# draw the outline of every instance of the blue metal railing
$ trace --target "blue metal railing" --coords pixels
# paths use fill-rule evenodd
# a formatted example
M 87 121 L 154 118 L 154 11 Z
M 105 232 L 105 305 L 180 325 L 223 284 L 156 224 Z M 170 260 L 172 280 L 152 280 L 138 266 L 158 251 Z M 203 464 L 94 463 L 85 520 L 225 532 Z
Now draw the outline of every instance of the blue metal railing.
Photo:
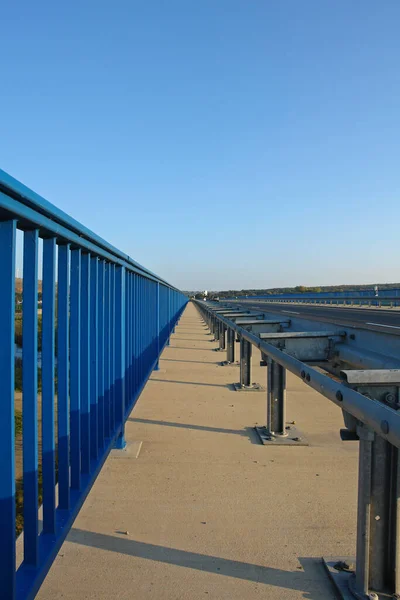
M 6 600 L 34 598 L 110 450 L 124 445 L 124 423 L 153 369 L 157 368 L 159 356 L 187 302 L 187 298 L 178 290 L 128 257 L 8 175 L 0 170 L 0 377 L 1 385 L 0 418 L 0 595 Z M 23 561 L 17 570 L 16 565 L 15 381 L 15 274 L 17 229 L 23 230 L 22 403 L 23 515 Z M 38 265 L 41 260 L 43 266 L 42 283 L 42 301 L 41 411 L 38 410 Z M 39 487 L 42 492 L 42 521 L 39 521 Z M 43 436 L 40 454 L 38 432 Z

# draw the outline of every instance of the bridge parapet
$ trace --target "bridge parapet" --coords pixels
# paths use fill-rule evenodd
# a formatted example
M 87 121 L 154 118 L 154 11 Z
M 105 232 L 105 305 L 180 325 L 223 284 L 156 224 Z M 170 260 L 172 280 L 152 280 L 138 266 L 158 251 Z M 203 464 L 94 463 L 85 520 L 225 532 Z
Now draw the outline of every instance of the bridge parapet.
M 0 596 L 6 600 L 34 598 L 111 448 L 124 446 L 124 423 L 153 369 L 157 367 L 158 358 L 186 304 L 187 298 L 181 292 L 5 173 L 0 170 L 0 303 L 0 377 L 2 384 L 2 399 L 0 406 Z M 23 562 L 16 570 L 15 384 L 15 316 L 17 229 L 23 233 L 22 358 L 23 370 L 22 393 L 23 531 Z M 38 317 L 39 264 L 43 268 L 41 317 Z M 40 495 L 42 499 L 42 526 L 39 521 Z M 41 412 L 39 408 L 38 392 L 41 384 Z

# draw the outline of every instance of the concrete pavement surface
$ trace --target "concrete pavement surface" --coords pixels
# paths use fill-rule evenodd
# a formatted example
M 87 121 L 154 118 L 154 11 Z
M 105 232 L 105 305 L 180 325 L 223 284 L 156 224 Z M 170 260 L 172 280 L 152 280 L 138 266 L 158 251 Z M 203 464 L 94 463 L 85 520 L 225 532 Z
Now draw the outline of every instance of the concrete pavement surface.
M 342 442 L 339 437 L 342 418 L 339 408 L 288 374 L 288 417 L 308 437 L 309 447 L 267 447 L 260 445 L 252 427 L 264 423 L 266 407 L 265 393 L 233 391 L 231 386 L 239 377 L 238 366 L 221 367 L 218 363 L 226 357 L 219 353 L 195 307 L 189 304 L 160 361 L 160 371 L 154 372 L 127 423 L 126 435 L 129 446 L 127 453 L 109 457 L 38 595 L 38 600 L 132 600 L 198 600 L 202 599 L 227 600 L 293 599 L 328 600 L 337 597 L 320 561 L 322 555 L 347 556 L 355 553 L 357 467 L 357 442 Z M 253 356 L 253 381 L 265 382 L 266 370 L 260 367 L 258 353 Z

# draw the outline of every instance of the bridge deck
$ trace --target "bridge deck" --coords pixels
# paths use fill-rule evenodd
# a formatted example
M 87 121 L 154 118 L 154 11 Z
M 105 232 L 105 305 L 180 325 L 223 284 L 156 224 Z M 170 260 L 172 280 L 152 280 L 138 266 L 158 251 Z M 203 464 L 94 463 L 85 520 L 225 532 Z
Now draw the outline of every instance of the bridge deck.
M 340 442 L 338 432 L 343 422 L 339 409 L 289 374 L 288 381 L 288 416 L 307 435 L 310 447 L 265 447 L 259 444 L 252 428 L 264 422 L 265 393 L 235 393 L 228 385 L 238 380 L 238 366 L 221 367 L 217 364 L 225 356 L 216 352 L 194 306 L 189 304 L 160 361 L 160 371 L 154 373 L 127 424 L 127 443 L 143 442 L 139 457 L 135 458 L 135 446 L 122 458 L 111 456 L 104 467 L 38 595 L 39 600 L 119 599 L 196 600 L 207 598 L 219 600 L 299 599 L 325 600 L 336 597 L 319 558 L 323 555 L 352 555 L 355 550 L 357 448 L 356 442 Z M 266 376 L 255 355 L 253 381 L 263 382 Z

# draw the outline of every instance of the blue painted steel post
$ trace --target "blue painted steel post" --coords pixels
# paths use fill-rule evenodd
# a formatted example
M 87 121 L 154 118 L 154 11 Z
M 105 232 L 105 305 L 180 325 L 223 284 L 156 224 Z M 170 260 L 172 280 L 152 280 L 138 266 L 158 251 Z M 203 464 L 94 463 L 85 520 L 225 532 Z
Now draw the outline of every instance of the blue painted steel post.
M 15 256 L 16 234 L 16 220 L 0 222 L 0 254 L 1 258 L 0 281 L 1 292 L 0 297 L 0 373 L 1 387 L 0 418 L 0 472 L 2 476 L 0 480 L 0 588 L 5 598 L 14 598 L 15 590 L 15 569 L 16 563 L 15 540 L 15 436 L 14 413 L 14 385 L 15 353 L 14 349 L 15 321 Z
M 69 445 L 69 283 L 70 261 L 70 248 L 68 244 L 59 246 L 58 255 L 58 312 L 57 316 L 58 324 L 58 349 L 57 360 L 58 382 L 58 473 L 59 495 L 59 508 L 68 510 L 70 506 L 70 468 Z
M 70 443 L 71 465 L 71 488 L 79 491 L 81 484 L 81 425 L 80 421 L 81 403 L 81 342 L 80 338 L 81 320 L 81 249 L 73 249 L 71 252 L 71 305 L 70 309 L 71 321 L 71 347 L 70 370 L 71 391 L 70 400 Z
M 98 285 L 98 429 L 98 439 L 99 449 L 102 449 L 104 445 L 104 434 L 105 430 L 104 425 L 104 308 L 105 286 L 105 261 L 101 260 L 99 262 Z
M 110 370 L 110 293 L 110 263 L 105 263 L 105 285 L 104 308 L 104 417 L 105 437 L 110 438 L 110 389 L 111 385 L 110 378 L 111 371 Z
M 97 256 L 90 259 L 90 327 L 90 417 L 90 422 L 91 458 L 96 460 L 98 456 L 98 388 L 98 266 L 99 262 Z
M 125 303 L 125 297 L 126 271 L 124 267 L 116 267 L 116 424 L 121 426 L 119 435 L 115 445 L 116 449 L 123 449 L 126 445 L 124 433 L 125 405 L 125 312 L 126 308 Z
M 168 299 L 167 318 L 168 335 L 167 344 L 165 345 L 169 346 L 170 345 L 170 341 L 171 327 L 170 328 L 171 322 L 171 312 L 170 308 L 171 304 L 170 297 L 170 292 L 171 292 L 170 288 L 167 289 Z
M 115 264 L 111 264 L 111 340 L 110 344 L 111 360 L 111 393 L 110 397 L 111 405 L 111 413 L 110 417 L 111 421 L 111 428 L 114 432 L 115 424 Z
M 125 288 L 126 308 L 125 331 L 126 340 L 125 347 L 126 371 L 126 385 L 125 389 L 126 395 L 126 402 L 129 406 L 131 395 L 131 371 L 130 367 L 131 363 L 131 354 L 130 350 L 131 346 L 130 327 L 131 321 L 132 304 L 131 299 L 130 278 L 130 274 L 128 271 L 126 274 L 126 284 Z
M 85 474 L 90 473 L 90 374 L 90 293 L 90 287 L 91 283 L 90 278 L 90 254 L 83 253 L 81 259 L 81 471 Z
M 55 530 L 55 425 L 55 410 L 54 406 L 55 386 L 54 381 L 55 359 L 55 300 L 56 238 L 50 238 L 43 241 L 42 326 L 42 470 L 43 492 L 43 532 L 53 534 Z
M 157 353 L 157 361 L 155 365 L 154 370 L 158 371 L 159 369 L 160 342 L 160 295 L 159 282 L 157 282 L 156 285 L 156 331 Z
M 24 561 L 26 565 L 37 566 L 38 562 L 38 423 L 37 388 L 38 358 L 37 348 L 38 334 L 38 245 L 38 230 L 24 232 L 23 266 L 24 280 L 23 291 L 23 475 L 24 497 L 23 511 L 24 517 Z

